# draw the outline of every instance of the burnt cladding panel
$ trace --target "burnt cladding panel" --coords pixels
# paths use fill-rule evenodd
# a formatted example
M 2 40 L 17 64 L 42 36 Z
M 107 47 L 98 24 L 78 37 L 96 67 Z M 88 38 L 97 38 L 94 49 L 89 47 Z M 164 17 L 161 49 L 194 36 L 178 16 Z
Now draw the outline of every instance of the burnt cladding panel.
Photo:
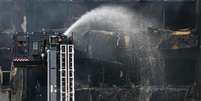
M 163 23 L 163 5 L 161 3 L 153 2 L 138 2 L 140 3 L 126 4 L 125 5 L 126 7 L 130 6 L 130 8 L 132 8 L 136 14 L 142 14 L 147 21 L 147 18 L 149 22 L 154 23 L 154 26 L 158 26 L 158 24 L 160 28 L 161 27 Z M 138 19 L 137 17 L 136 19 Z
M 59 28 L 63 28 L 65 25 L 66 19 L 69 17 L 67 16 L 68 12 L 67 3 L 61 2 L 33 2 L 33 4 L 32 5 L 30 1 L 30 7 L 27 12 L 28 14 L 28 19 L 27 23 L 28 27 L 28 31 L 32 31 L 37 32 L 35 31 L 40 31 L 44 28 L 45 29 L 49 29 L 53 28 L 54 29 Z
M 169 52 L 165 54 L 169 57 L 166 57 L 165 64 L 165 69 L 166 77 L 168 84 L 173 85 L 186 85 L 193 84 L 195 82 L 196 74 L 196 69 L 198 65 L 198 57 L 197 55 L 199 51 L 191 49 L 179 49 L 181 50 L 177 50 L 167 51 Z
M 195 3 L 191 3 L 187 2 L 189 3 L 168 3 L 166 6 L 166 13 L 165 17 L 166 16 L 165 20 L 166 24 L 167 27 L 172 29 L 176 29 L 189 28 L 189 27 L 191 28 L 195 27 Z
M 96 59 L 104 61 L 112 61 L 116 60 L 116 51 L 117 53 L 116 42 L 117 38 L 114 32 L 100 31 L 93 30 L 86 32 L 83 38 L 85 40 L 79 40 L 82 46 L 80 46 L 82 49 L 83 51 L 85 48 L 86 54 L 87 56 L 88 54 L 88 58 Z
M 12 38 L 12 34 L 0 33 L 0 39 L 1 37 L 0 42 L 0 57 L 1 55 L 0 60 L 0 66 L 2 66 L 2 70 L 9 70 L 11 66 L 11 56 L 12 58 L 11 50 L 13 45 L 12 41 L 13 43 Z
M 69 27 L 76 21 L 85 13 L 89 10 L 87 6 L 85 4 L 79 3 L 70 3 L 66 6 L 68 6 L 66 10 L 67 14 L 67 17 L 65 19 L 66 22 L 65 23 L 66 27 Z
M 176 58 L 172 59 L 167 59 L 166 62 L 166 66 L 165 70 L 166 74 L 166 77 L 168 84 L 177 85 L 187 85 L 191 84 L 195 81 L 196 71 L 195 73 L 196 65 L 196 60 L 194 59 L 182 58 L 184 59 L 179 58 Z
M 13 8 L 13 4 L 10 2 L 0 2 L 0 13 L 1 11 L 0 18 L 0 31 L 4 31 L 12 28 L 12 23 L 14 15 Z

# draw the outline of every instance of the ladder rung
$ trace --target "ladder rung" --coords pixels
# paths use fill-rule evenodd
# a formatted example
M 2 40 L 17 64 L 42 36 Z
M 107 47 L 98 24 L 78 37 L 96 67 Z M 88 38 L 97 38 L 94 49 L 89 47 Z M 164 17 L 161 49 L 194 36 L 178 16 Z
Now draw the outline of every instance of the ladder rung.
M 69 92 L 69 94 L 74 94 L 74 92 Z

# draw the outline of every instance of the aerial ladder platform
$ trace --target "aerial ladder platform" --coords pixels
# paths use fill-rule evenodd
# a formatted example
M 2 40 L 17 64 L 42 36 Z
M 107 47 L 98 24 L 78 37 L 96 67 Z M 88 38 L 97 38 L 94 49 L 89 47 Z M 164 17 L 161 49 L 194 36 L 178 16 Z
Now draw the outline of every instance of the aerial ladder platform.
M 48 71 L 47 75 L 48 79 L 47 78 L 48 85 L 48 89 L 47 93 L 48 101 L 75 101 L 75 97 L 74 80 L 74 45 L 70 44 L 61 44 L 58 51 L 57 48 L 51 48 L 47 53 L 47 65 Z

